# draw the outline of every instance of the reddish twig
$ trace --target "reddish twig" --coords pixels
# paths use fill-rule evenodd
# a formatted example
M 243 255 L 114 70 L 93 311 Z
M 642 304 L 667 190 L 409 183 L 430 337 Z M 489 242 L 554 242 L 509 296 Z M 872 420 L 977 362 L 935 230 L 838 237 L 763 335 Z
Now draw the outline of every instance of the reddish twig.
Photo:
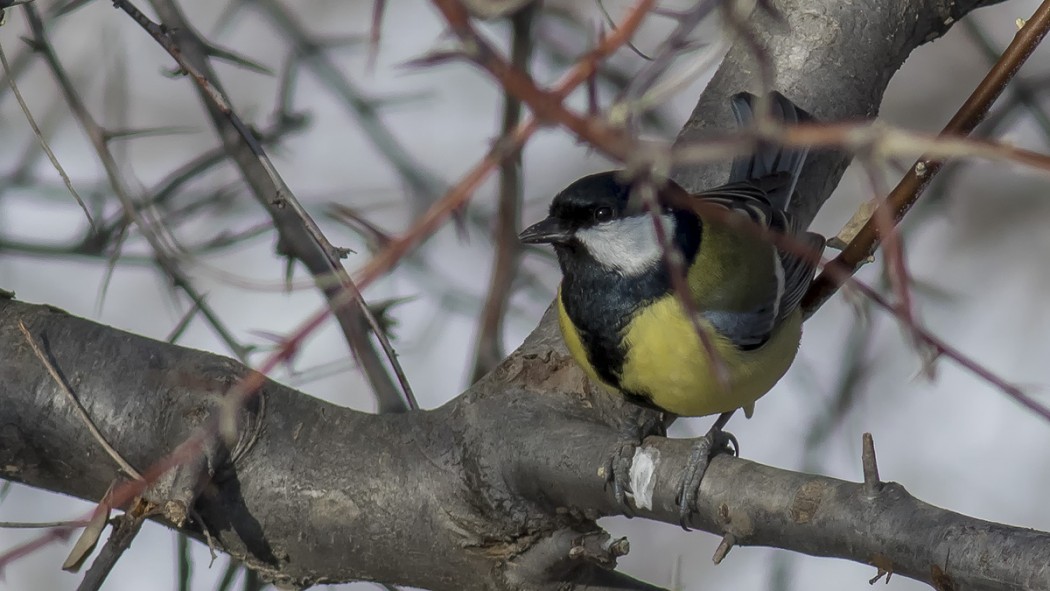
M 955 361 L 961 366 L 1006 394 L 1022 405 L 1046 420 L 1050 421 L 1050 409 L 1041 404 L 1018 387 L 1012 384 L 945 342 L 922 328 L 915 326 L 911 332 L 917 340 L 933 349 L 937 355 L 943 355 Z M 854 279 L 846 277 L 844 281 L 848 280 L 850 287 L 855 288 L 862 294 L 879 306 L 897 316 L 897 308 L 874 289 Z M 824 267 L 826 272 L 830 263 Z
M 910 281 L 903 250 L 903 241 L 900 232 L 884 207 L 877 207 L 872 218 L 878 226 L 880 234 L 884 236 L 884 249 L 886 256 L 886 275 L 897 301 L 895 309 L 899 319 L 904 326 L 914 328 L 916 324 L 909 285 Z M 879 206 L 884 204 L 887 193 L 875 165 L 868 156 L 862 162 L 870 182 L 874 199 L 878 200 Z
M 1045 0 L 1020 30 L 994 66 L 943 130 L 942 136 L 968 135 L 984 119 L 992 105 L 1050 29 L 1050 0 Z M 825 269 L 811 286 L 803 302 L 803 307 L 808 315 L 821 306 L 842 284 L 842 276 L 852 276 L 878 247 L 881 238 L 874 214 L 846 247 Z M 885 207 L 891 211 L 894 222 L 899 222 L 920 197 L 927 186 L 944 164 L 944 160 L 932 155 L 924 155 L 917 161 L 889 195 Z M 832 268 L 843 271 L 835 277 L 828 270 Z
M 500 164 L 499 201 L 495 218 L 495 254 L 488 292 L 481 312 L 471 381 L 479 379 L 497 365 L 505 357 L 502 343 L 503 321 L 509 302 L 521 252 L 521 244 L 517 237 L 521 213 L 522 191 L 521 170 L 522 164 L 521 151 Z M 516 13 L 512 18 L 512 38 L 511 61 L 517 67 L 527 72 L 532 52 L 532 26 L 536 11 L 536 6 L 529 6 Z M 520 123 L 522 112 L 521 101 L 509 93 L 504 93 L 504 99 L 500 141 L 504 141 Z
M 381 37 L 381 28 L 386 6 L 386 0 L 373 0 L 373 10 L 369 41 L 368 66 L 369 70 L 374 70 L 378 54 Z
M 308 336 L 318 329 L 336 307 L 346 304 L 350 296 L 344 292 L 338 301 L 316 311 L 308 317 L 252 372 L 236 383 L 226 395 L 224 411 L 210 420 L 170 454 L 151 465 L 143 474 L 143 480 L 124 483 L 115 488 L 110 498 L 114 507 L 124 506 L 169 470 L 198 455 L 208 440 L 218 432 L 228 436 L 235 425 L 233 414 L 239 408 L 265 384 L 267 374 L 280 365 L 292 359 Z M 540 126 L 536 118 L 519 125 L 508 142 L 498 144 L 444 197 L 432 206 L 411 229 L 392 241 L 358 273 L 358 285 L 362 289 L 390 269 L 404 256 L 437 230 L 448 217 L 468 200 L 476 188 L 503 159 L 517 152 Z M 579 61 L 555 88 L 554 93 L 564 97 L 594 73 L 598 64 L 631 37 L 655 0 L 640 0 L 618 29 Z M 53 528 L 37 538 L 0 554 L 0 571 L 13 561 L 57 541 L 66 539 L 71 528 Z
M 467 202 L 478 187 L 503 160 L 515 154 L 541 125 L 540 120 L 534 117 L 519 126 L 507 141 L 497 143 L 484 158 L 469 171 L 441 200 L 436 203 L 407 231 L 392 241 L 356 274 L 357 284 L 363 288 L 391 269 L 406 254 L 435 232 L 450 216 Z M 546 97 L 555 97 L 558 105 L 555 111 L 569 112 L 559 105 L 561 100 L 595 73 L 600 62 L 624 44 L 636 31 L 655 0 L 639 0 L 618 28 L 608 35 L 590 52 L 579 60 L 566 76 L 548 93 L 541 91 L 530 82 L 531 87 Z M 467 19 L 464 9 L 455 0 L 435 0 L 453 6 L 456 13 Z M 532 106 L 524 97 L 508 88 L 516 96 Z
M 819 260 L 819 254 L 793 236 L 752 223 L 735 223 L 735 227 L 754 236 L 768 241 L 781 250 L 823 266 L 825 272 L 830 273 L 842 284 L 848 284 L 899 319 L 904 318 L 899 307 L 892 304 L 877 292 L 854 279 L 843 271 Z M 916 323 L 905 324 L 915 340 L 930 347 L 938 354 L 954 360 L 968 370 L 1044 418 L 1050 421 L 1050 410 L 1016 387 L 932 334 Z M 681 208 L 691 209 L 707 218 L 723 223 L 734 223 L 725 209 L 696 199 L 673 183 L 662 188 L 659 195 L 660 201 Z
M 554 122 L 564 126 L 599 149 L 619 160 L 626 161 L 630 159 L 633 143 L 622 131 L 606 124 L 599 119 L 580 116 L 565 108 L 562 102 L 566 94 L 556 91 L 545 91 L 538 86 L 533 79 L 512 66 L 499 53 L 474 27 L 467 11 L 458 0 L 432 0 L 438 9 L 442 12 L 452 31 L 463 43 L 463 52 L 466 57 L 492 75 L 506 91 L 517 97 L 529 106 L 537 118 L 546 122 Z M 613 30 L 598 46 L 607 45 L 608 40 L 617 38 L 616 48 L 628 42 L 641 18 L 655 5 L 655 0 L 640 0 L 619 28 Z M 630 26 L 636 17 L 638 22 Z
M 664 264 L 666 265 L 674 293 L 690 321 L 713 371 L 717 382 L 722 389 L 727 390 L 731 387 L 729 370 L 723 356 L 718 352 L 711 334 L 701 324 L 702 315 L 687 281 L 687 266 L 681 251 L 675 244 L 673 235 L 664 227 L 657 195 L 652 184 L 643 184 L 640 188 L 641 197 L 653 224 L 654 233 L 661 247 Z

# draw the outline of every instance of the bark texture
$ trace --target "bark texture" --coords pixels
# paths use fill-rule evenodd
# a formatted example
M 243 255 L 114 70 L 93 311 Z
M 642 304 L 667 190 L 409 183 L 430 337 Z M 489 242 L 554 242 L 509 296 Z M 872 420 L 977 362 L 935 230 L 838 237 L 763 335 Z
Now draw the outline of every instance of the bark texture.
M 227 444 L 212 430 L 228 389 L 250 370 L 226 358 L 133 335 L 49 308 L 0 297 L 0 477 L 88 499 L 99 499 L 118 475 L 116 464 L 93 439 L 69 400 L 25 341 L 18 323 L 27 327 L 110 444 L 138 470 L 146 470 L 195 435 L 203 448 L 154 486 L 148 496 L 159 505 L 175 500 L 193 505 L 162 517 L 201 539 L 203 527 L 220 548 L 260 570 L 271 580 L 293 586 L 364 579 L 438 590 L 511 589 L 653 589 L 614 571 L 616 557 L 625 551 L 596 525 L 595 518 L 620 512 L 597 470 L 617 443 L 616 425 L 628 411 L 625 402 L 588 383 L 566 355 L 550 312 L 526 342 L 489 375 L 440 409 L 391 415 L 371 415 L 337 407 L 270 381 L 238 416 L 237 437 Z M 782 470 L 731 457 L 716 457 L 702 484 L 695 527 L 732 537 L 737 545 L 764 545 L 863 562 L 946 589 L 1050 589 L 1050 534 L 981 521 L 921 503 L 895 483 L 856 483 Z M 938 36 L 969 10 L 992 2 L 785 0 L 775 3 L 787 22 L 755 16 L 755 39 L 765 46 L 776 87 L 823 120 L 873 117 L 888 80 L 915 47 Z M 743 89 L 758 89 L 752 51 L 736 43 L 682 133 L 683 142 L 729 125 L 726 97 Z M 641 452 L 654 462 L 652 505 L 638 516 L 677 525 L 674 487 L 690 452 L 690 441 L 649 438 Z M 848 159 L 839 153 L 816 154 L 800 189 L 814 198 L 799 211 L 810 218 L 838 181 Z M 676 178 L 691 190 L 723 181 L 725 168 L 677 169 Z

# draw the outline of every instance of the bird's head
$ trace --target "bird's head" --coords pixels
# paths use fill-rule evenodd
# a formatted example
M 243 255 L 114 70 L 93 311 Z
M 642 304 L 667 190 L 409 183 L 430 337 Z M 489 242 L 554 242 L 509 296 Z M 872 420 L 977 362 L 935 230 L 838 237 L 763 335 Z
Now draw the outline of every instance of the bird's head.
M 547 218 L 525 229 L 519 236 L 522 242 L 533 244 L 549 243 L 555 247 L 564 270 L 568 261 L 584 255 L 607 270 L 630 276 L 641 274 L 660 263 L 662 251 L 651 216 L 630 199 L 631 184 L 620 180 L 618 171 L 610 171 L 584 177 L 571 184 L 554 198 Z M 664 231 L 674 234 L 676 217 L 665 212 L 662 216 Z

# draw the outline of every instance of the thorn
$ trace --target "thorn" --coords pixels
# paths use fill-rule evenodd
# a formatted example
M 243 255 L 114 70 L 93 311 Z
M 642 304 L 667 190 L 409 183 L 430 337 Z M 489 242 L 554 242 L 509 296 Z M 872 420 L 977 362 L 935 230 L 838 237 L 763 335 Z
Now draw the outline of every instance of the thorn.
M 419 68 L 433 66 L 456 60 L 468 58 L 466 51 L 460 50 L 435 50 L 420 57 L 403 62 L 396 67 L 401 68 Z
M 188 75 L 188 74 L 184 69 L 180 68 L 161 68 L 161 75 L 169 78 L 174 79 L 184 77 Z
M 687 12 L 683 10 L 674 10 L 657 6 L 650 10 L 651 14 L 668 18 L 679 19 L 683 17 Z
M 615 566 L 617 558 L 629 553 L 629 543 L 626 538 L 619 538 L 615 540 L 610 540 L 610 536 L 604 531 L 588 533 L 573 540 L 572 545 L 568 550 L 567 557 L 573 560 L 586 560 L 610 569 Z
M 314 49 L 314 53 L 327 50 L 335 49 L 350 48 L 359 45 L 363 42 L 368 40 L 368 35 L 353 34 L 346 35 L 323 37 L 324 36 L 315 37 Z
M 610 541 L 605 548 L 608 553 L 615 557 L 619 557 L 627 555 L 630 550 L 630 543 L 626 537 L 622 537 L 618 539 Z
M 350 248 L 333 246 L 332 249 L 331 255 L 338 259 L 345 259 L 351 254 L 356 254 L 356 251 Z
M 32 52 L 40 52 L 43 50 L 43 46 L 32 38 L 24 36 L 19 36 L 20 40 L 26 44 Z
M 189 127 L 180 127 L 173 126 L 169 127 L 151 127 L 136 129 L 117 129 L 104 131 L 104 139 L 107 143 L 114 140 L 127 139 L 142 137 L 196 133 L 199 130 Z
M 592 75 L 587 78 L 586 82 L 586 86 L 588 102 L 588 114 L 593 117 L 597 116 L 600 110 L 596 75 Z
M 725 533 L 712 558 L 715 565 L 719 565 L 736 543 L 736 539 L 733 533 Z
M 256 61 L 225 48 L 206 42 L 205 47 L 206 54 L 217 60 L 227 62 L 253 72 L 269 76 L 275 76 L 274 71 L 270 68 Z
M 862 437 L 862 463 L 865 487 L 872 493 L 877 492 L 878 488 L 881 483 L 877 463 L 873 440 L 871 433 L 864 433 Z

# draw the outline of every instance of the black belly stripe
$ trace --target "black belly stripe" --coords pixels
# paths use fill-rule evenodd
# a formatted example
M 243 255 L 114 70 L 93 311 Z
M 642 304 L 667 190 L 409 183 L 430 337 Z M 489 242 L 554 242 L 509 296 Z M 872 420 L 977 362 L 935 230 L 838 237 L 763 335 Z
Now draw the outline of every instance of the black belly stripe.
M 565 276 L 562 287 L 562 297 L 566 313 L 576 328 L 588 357 L 597 374 L 606 382 L 620 389 L 622 367 L 627 353 L 622 345 L 622 336 L 636 309 L 651 297 L 641 301 L 627 296 L 627 293 L 637 293 L 640 281 L 636 278 L 626 279 L 609 273 L 593 273 L 588 271 Z
M 669 275 L 665 264 L 658 264 L 651 270 L 638 276 L 626 277 L 604 268 L 587 254 L 582 247 L 562 246 L 557 249 L 564 276 L 561 291 L 562 300 L 566 313 L 576 328 L 591 364 L 602 379 L 611 385 L 621 389 L 621 379 L 626 353 L 623 343 L 624 332 L 637 310 L 672 291 Z M 699 247 L 701 233 L 699 221 L 692 213 L 676 211 L 676 239 L 688 265 L 692 262 Z M 648 392 L 624 392 L 637 403 L 654 408 L 648 401 Z

